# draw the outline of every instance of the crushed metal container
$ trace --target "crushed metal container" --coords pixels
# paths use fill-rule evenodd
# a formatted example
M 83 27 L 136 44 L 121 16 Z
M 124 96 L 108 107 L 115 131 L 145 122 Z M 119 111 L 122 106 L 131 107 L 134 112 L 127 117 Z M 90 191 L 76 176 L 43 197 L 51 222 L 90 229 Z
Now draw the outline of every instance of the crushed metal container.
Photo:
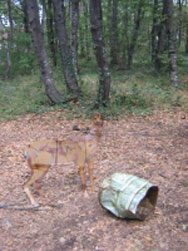
M 99 195 L 99 201 L 101 205 L 112 213 L 116 216 L 122 218 L 136 219 L 143 220 L 154 210 L 157 201 L 158 191 L 158 187 L 139 177 L 123 173 L 114 173 L 103 181 Z

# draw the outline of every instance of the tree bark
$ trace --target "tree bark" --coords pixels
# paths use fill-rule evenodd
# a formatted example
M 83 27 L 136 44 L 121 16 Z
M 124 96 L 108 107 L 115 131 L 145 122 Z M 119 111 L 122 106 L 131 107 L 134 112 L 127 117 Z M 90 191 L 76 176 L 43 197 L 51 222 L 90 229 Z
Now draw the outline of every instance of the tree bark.
M 42 10 L 41 21 L 41 27 L 43 31 L 44 29 L 44 27 L 46 19 L 46 0 L 42 0 L 41 2 L 42 6 Z
M 95 106 L 98 107 L 101 105 L 105 106 L 106 104 L 107 106 L 107 102 L 109 99 L 110 85 L 110 73 L 107 62 L 106 56 L 105 45 L 103 36 L 102 21 L 102 17 L 101 0 L 90 0 L 90 14 L 91 30 L 94 46 L 99 72 L 99 87 L 97 99 L 97 104 L 96 102 Z
M 63 68 L 63 71 L 67 88 L 68 92 L 76 97 L 78 97 L 80 93 L 80 89 L 79 89 L 74 69 L 73 64 L 71 49 L 69 45 L 68 35 L 67 34 L 65 24 L 65 14 L 64 1 L 60 0 L 52 0 L 53 5 L 54 9 L 56 26 L 57 33 L 59 40 L 60 51 Z
M 86 55 L 87 55 L 87 59 L 89 60 L 91 59 L 90 48 L 89 33 L 90 35 L 89 24 L 88 25 L 89 17 L 88 2 L 87 0 L 86 1 L 84 0 L 83 3 L 83 10 L 84 16 L 85 30 L 84 28 L 85 34 L 85 39 L 84 37 L 85 42 L 84 40 Z
M 169 61 L 170 69 L 170 78 L 171 86 L 176 87 L 178 86 L 177 60 L 176 49 L 176 40 L 175 36 L 176 36 L 174 28 L 173 11 L 173 0 L 163 0 L 164 5 L 167 10 L 166 20 L 166 25 L 168 37 L 169 47 L 169 55 L 170 63 Z
M 78 31 L 79 13 L 79 4 L 80 0 L 72 0 L 72 54 L 74 70 L 77 77 L 78 75 Z
M 21 3 L 23 14 L 24 29 L 25 33 L 29 33 L 29 21 L 27 11 L 26 0 L 22 0 Z
M 186 37 L 185 50 L 186 55 L 188 56 L 188 23 L 186 26 Z
M 27 11 L 26 0 L 22 0 L 21 2 L 22 12 L 23 10 L 23 15 L 24 31 L 27 35 L 28 34 L 30 33 L 29 26 L 29 21 Z M 26 50 L 29 55 L 32 53 L 32 50 L 30 42 L 31 41 L 27 41 L 26 44 L 26 48 L 25 48 Z
M 118 50 L 119 46 L 118 31 L 118 17 L 117 19 L 118 13 L 118 0 L 113 0 L 112 3 L 112 9 L 111 26 L 111 30 L 110 35 L 111 33 L 111 40 L 110 38 L 111 44 L 110 42 L 111 46 L 111 64 L 113 65 L 117 65 L 118 63 Z
M 128 5 L 126 1 L 123 5 L 123 20 L 124 26 L 123 28 L 121 37 L 123 37 L 126 39 L 121 39 L 122 56 L 121 61 L 122 61 L 124 65 L 125 63 L 127 66 L 127 48 L 129 48 L 129 40 L 128 31 L 129 21 L 129 17 L 128 12 L 129 14 Z
M 54 18 L 52 6 L 52 1 L 50 0 L 48 0 L 47 5 L 47 30 L 48 42 L 51 54 L 53 65 L 56 66 L 57 64 L 57 57 L 56 59 L 57 48 L 56 50 L 57 45 L 55 37 L 54 26 Z
M 143 0 L 140 0 L 138 4 L 137 15 L 135 19 L 135 23 L 134 28 L 132 34 L 132 36 L 128 50 L 128 66 L 127 64 L 128 69 L 131 69 L 133 57 L 134 52 L 138 36 L 138 33 L 140 28 L 141 16 L 141 12 L 143 5 Z
M 32 39 L 35 49 L 41 73 L 42 79 L 45 89 L 46 93 L 48 97 L 52 103 L 58 103 L 63 101 L 62 97 L 55 87 L 52 77 L 52 74 L 50 66 L 48 60 L 46 51 L 44 46 L 42 28 L 41 30 L 41 25 L 39 19 L 39 11 L 38 7 L 37 0 L 26 0 L 27 10 L 31 31 Z
M 7 67 L 5 71 L 5 79 L 8 79 L 9 77 L 10 70 L 11 66 L 11 58 L 10 56 L 11 46 L 13 34 L 13 24 L 12 13 L 11 0 L 8 0 L 7 4 L 8 6 L 8 14 L 10 26 L 10 29 L 8 33 L 8 39 L 7 43 L 8 41 L 7 48 Z
M 181 46 L 182 38 L 182 2 L 184 1 L 178 0 L 178 18 L 179 16 L 178 21 L 178 44 L 179 48 Z
M 158 40 L 156 48 L 154 61 L 155 69 L 156 71 L 160 71 L 163 65 L 162 63 L 162 59 L 161 57 L 164 51 L 168 49 L 168 39 L 166 31 L 166 20 L 165 15 L 166 17 L 167 11 L 166 7 L 163 3 L 163 7 L 161 17 L 160 16 L 161 20 L 160 22 L 157 26 L 157 34 Z M 159 15 L 159 10 L 158 13 Z
M 85 50 L 84 35 L 84 31 L 82 26 L 80 24 L 79 29 L 79 45 L 80 57 L 83 58 L 86 56 Z
M 152 43 L 152 56 L 151 54 L 152 61 L 154 61 L 155 63 L 156 59 L 157 43 L 157 39 L 158 27 L 157 22 L 158 22 L 157 18 L 158 8 L 158 0 L 154 0 L 153 5 L 153 22 L 151 34 L 152 40 L 151 45 Z

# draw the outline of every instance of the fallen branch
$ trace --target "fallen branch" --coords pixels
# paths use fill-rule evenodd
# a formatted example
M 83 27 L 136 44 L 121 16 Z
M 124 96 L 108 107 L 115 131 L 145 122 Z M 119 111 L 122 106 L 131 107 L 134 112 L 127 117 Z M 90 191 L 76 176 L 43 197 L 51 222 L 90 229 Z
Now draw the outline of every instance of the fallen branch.
M 24 211 L 25 210 L 39 211 L 48 210 L 52 208 L 62 208 L 63 206 L 63 204 L 62 203 L 58 204 L 48 204 L 39 206 L 35 206 L 19 207 L 15 207 L 13 206 L 18 205 L 17 202 L 16 204 L 4 205 L 0 205 L 0 209 L 16 210 Z

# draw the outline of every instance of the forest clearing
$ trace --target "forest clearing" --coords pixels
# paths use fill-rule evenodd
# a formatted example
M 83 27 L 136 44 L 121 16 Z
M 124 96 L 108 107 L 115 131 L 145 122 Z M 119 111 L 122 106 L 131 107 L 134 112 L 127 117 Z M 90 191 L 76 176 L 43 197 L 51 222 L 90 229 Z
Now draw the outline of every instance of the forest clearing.
M 188 0 L 134 0 L 128 1 L 104 0 L 0 0 L 0 250 L 7 251 L 69 251 L 125 251 L 188 251 L 188 31 Z M 103 180 L 116 172 L 121 172 L 143 178 L 159 188 L 157 203 L 154 211 L 143 221 L 117 218 L 99 204 L 99 194 Z M 54 163 L 58 163 L 58 158 L 72 159 L 73 165 L 58 165 L 50 167 L 42 181 L 41 194 L 36 193 L 34 184 L 25 185 L 31 174 L 35 177 L 40 167 L 44 175 L 47 169 L 41 168 L 41 158 L 49 166 L 52 161 L 52 154 Z M 90 162 L 87 174 L 87 184 L 88 197 L 83 190 L 85 184 L 82 162 Z M 97 113 L 103 123 L 91 127 L 92 116 Z M 75 147 L 69 155 L 63 146 L 70 148 L 70 141 Z M 49 142 L 47 155 L 43 147 L 44 139 Z M 41 150 L 42 155 L 33 165 L 32 161 Z M 30 148 L 26 155 L 30 169 L 24 156 L 26 147 Z M 78 145 L 91 139 L 92 144 Z M 96 190 L 92 190 L 93 178 Z M 93 162 L 94 157 L 93 177 L 91 169 Z M 72 128 L 82 128 L 81 132 Z M 42 148 L 36 151 L 36 145 Z M 95 157 L 93 150 L 97 149 Z M 30 144 L 36 140 L 37 144 Z M 82 168 L 77 167 L 78 162 Z
M 1 123 L 1 130 L 0 134 L 1 140 L 1 169 L 0 176 L 1 184 L 0 191 L 1 199 L 0 206 L 10 204 L 10 208 L 0 208 L 1 224 L 0 244 L 2 250 L 132 250 L 187 250 L 188 242 L 187 236 L 188 230 L 188 194 L 187 190 L 188 182 L 188 155 L 187 151 L 188 145 L 188 126 L 187 122 L 188 114 L 178 111 L 174 113 L 168 113 L 157 111 L 152 115 L 144 118 L 135 116 L 123 117 L 118 120 L 109 120 L 105 121 L 103 134 L 94 167 L 94 174 L 97 191 L 92 193 L 88 182 L 89 198 L 84 198 L 77 167 L 59 167 L 50 169 L 43 181 L 43 190 L 45 197 L 39 202 L 43 205 L 55 205 L 48 208 L 42 207 L 35 210 L 15 210 L 31 205 L 24 192 L 23 185 L 30 172 L 23 155 L 25 146 L 35 139 L 51 139 L 56 137 L 61 139 L 74 134 L 79 134 L 71 131 L 73 125 L 89 126 L 90 120 L 84 122 L 80 119 L 66 120 L 61 112 L 53 112 L 41 115 L 28 115 L 20 119 Z M 99 187 L 104 178 L 117 171 L 133 174 L 146 179 L 159 187 L 159 194 L 156 208 L 153 214 L 149 215 L 145 221 L 124 220 L 118 219 L 99 205 L 98 196 Z

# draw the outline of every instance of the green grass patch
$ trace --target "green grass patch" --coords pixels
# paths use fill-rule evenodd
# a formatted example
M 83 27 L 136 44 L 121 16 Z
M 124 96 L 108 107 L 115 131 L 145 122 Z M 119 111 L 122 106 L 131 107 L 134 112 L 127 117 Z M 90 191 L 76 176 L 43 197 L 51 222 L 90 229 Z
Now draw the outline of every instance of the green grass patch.
M 188 95 L 188 90 L 183 81 L 180 80 L 180 85 L 178 89 L 170 87 L 168 75 L 158 76 L 154 74 L 142 71 L 119 71 L 111 70 L 111 84 L 110 101 L 107 108 L 100 107 L 99 111 L 105 113 L 107 118 L 116 117 L 125 114 L 133 114 L 144 116 L 151 113 L 155 109 L 167 109 L 172 110 L 178 106 L 183 108 L 181 109 L 188 109 L 187 105 Z M 87 66 L 83 67 L 81 72 L 79 81 L 82 92 L 80 99 L 76 104 L 60 104 L 52 106 L 52 105 L 46 95 L 43 85 L 40 80 L 40 76 L 38 72 L 32 75 L 27 75 L 16 77 L 15 79 L 8 81 L 0 81 L 0 121 L 14 119 L 18 116 L 23 116 L 29 113 L 43 113 L 58 109 L 65 111 L 68 118 L 89 116 L 94 112 L 92 109 L 95 102 L 98 88 L 98 75 L 96 65 L 91 65 L 92 70 Z M 64 95 L 66 95 L 66 89 L 61 69 L 57 69 L 54 74 L 54 81 L 58 90 Z
M 45 111 L 49 108 L 49 102 L 47 97 L 44 92 L 43 88 L 39 80 L 39 75 L 28 76 L 18 77 L 11 81 L 1 81 L 0 84 L 0 114 L 1 116 L 0 121 L 12 119 L 18 117 L 16 116 L 24 115 L 28 113 L 39 113 Z

